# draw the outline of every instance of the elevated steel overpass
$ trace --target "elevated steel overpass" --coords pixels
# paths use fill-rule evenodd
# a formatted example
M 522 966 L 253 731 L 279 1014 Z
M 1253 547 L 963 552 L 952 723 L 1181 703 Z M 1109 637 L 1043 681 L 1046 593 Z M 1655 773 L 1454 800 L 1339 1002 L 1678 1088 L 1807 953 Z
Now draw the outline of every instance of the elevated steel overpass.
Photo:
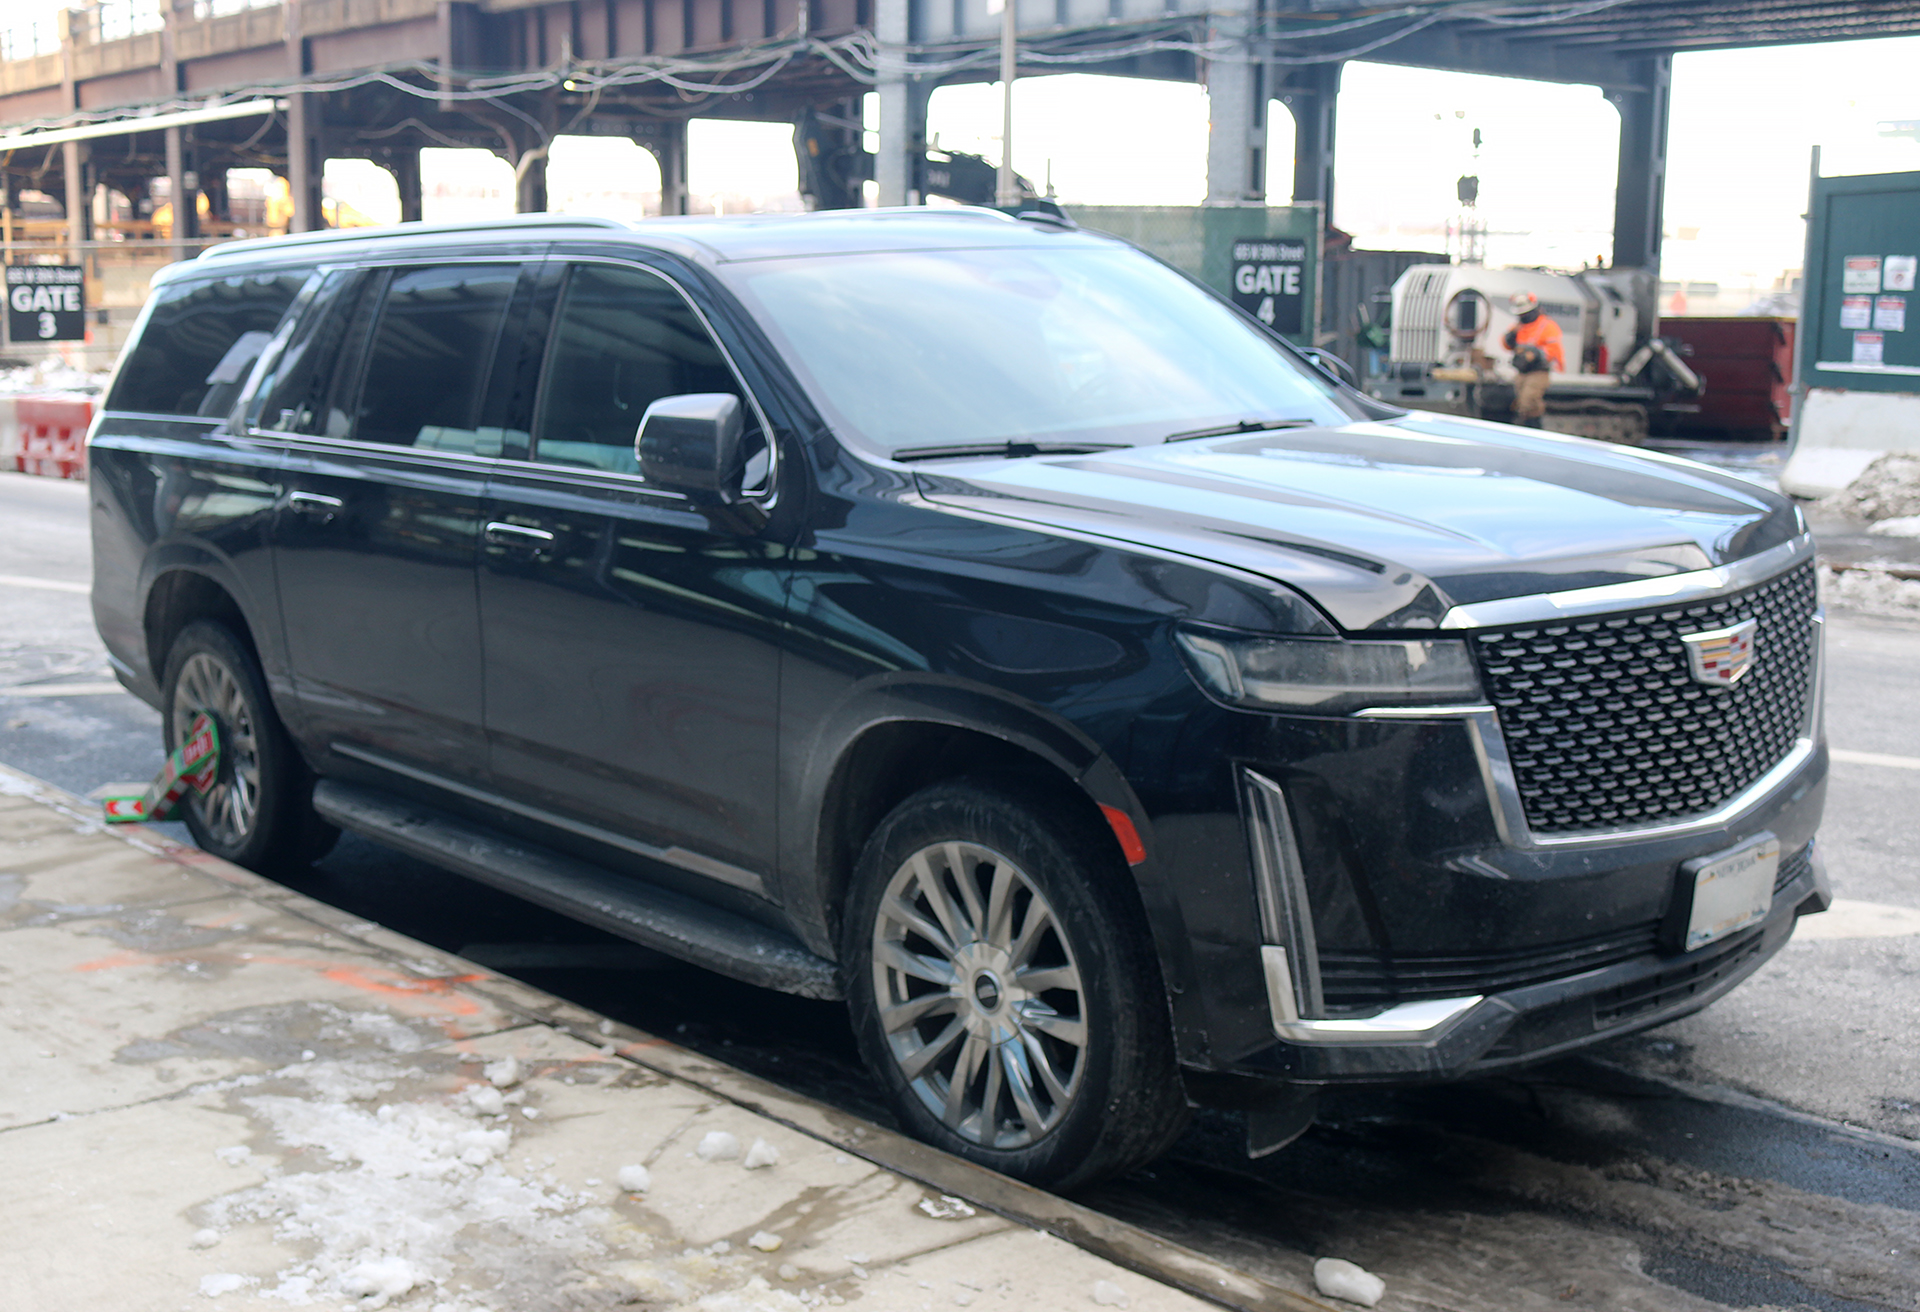
M 805 123 L 802 182 L 818 207 L 859 205 L 862 180 L 874 177 L 883 203 L 913 203 L 924 175 L 926 102 L 940 84 L 997 79 L 999 19 L 984 0 L 278 0 L 107 0 L 65 14 L 53 39 L 1 51 L 0 156 L 8 211 L 22 186 L 64 196 L 69 241 L 85 241 L 90 195 L 103 184 L 139 198 L 153 176 L 169 176 L 174 197 L 198 188 L 220 213 L 225 169 L 266 166 L 290 180 L 295 231 L 320 226 L 319 173 L 327 157 L 365 157 L 393 171 L 406 218 L 420 214 L 419 149 L 442 144 L 490 149 L 515 166 L 519 208 L 544 209 L 546 147 L 559 133 L 628 136 L 660 158 L 666 212 L 686 207 L 686 121 L 697 116 Z M 1395 6 L 1336 0 L 1008 0 L 1017 5 L 1021 76 L 1078 71 L 1204 83 L 1210 96 L 1209 204 L 1263 202 L 1268 103 L 1278 98 L 1294 116 L 1295 200 L 1332 204 L 1336 104 L 1343 64 L 1353 59 L 1595 85 L 1620 109 L 1621 132 L 1614 263 L 1658 265 L 1671 58 L 1680 51 L 1920 33 L 1920 7 L 1907 0 L 1413 0 Z M 879 93 L 879 155 L 861 152 L 860 97 Z

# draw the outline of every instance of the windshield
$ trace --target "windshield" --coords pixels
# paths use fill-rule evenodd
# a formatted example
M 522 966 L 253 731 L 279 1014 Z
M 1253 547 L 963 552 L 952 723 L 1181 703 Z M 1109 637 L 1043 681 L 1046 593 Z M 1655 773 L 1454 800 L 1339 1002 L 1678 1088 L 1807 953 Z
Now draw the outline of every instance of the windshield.
M 1215 425 L 1286 420 L 1340 425 L 1364 416 L 1312 370 L 1295 362 L 1254 326 L 1175 272 L 1128 248 L 1080 245 L 1049 250 L 995 248 L 780 258 L 721 266 L 730 284 L 755 309 L 835 429 L 883 452 L 1013 442 L 1098 445 L 1150 443 Z

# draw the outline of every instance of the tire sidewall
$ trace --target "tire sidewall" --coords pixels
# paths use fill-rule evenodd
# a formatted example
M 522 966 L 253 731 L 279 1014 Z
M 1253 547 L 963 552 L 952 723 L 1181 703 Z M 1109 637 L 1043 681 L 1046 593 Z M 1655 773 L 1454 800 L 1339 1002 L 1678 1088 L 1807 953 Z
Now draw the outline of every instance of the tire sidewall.
M 1112 1118 L 1130 1115 L 1127 1073 L 1138 1065 L 1132 1058 L 1142 1038 L 1141 981 L 1127 973 L 1134 956 L 1124 923 L 1102 904 L 1097 892 L 1109 883 L 1074 856 L 1067 836 L 1015 799 L 974 784 L 950 784 L 929 789 L 904 802 L 879 825 L 861 855 L 842 931 L 842 963 L 849 1008 L 860 1051 L 910 1133 L 950 1152 L 1027 1181 L 1063 1189 L 1098 1171 L 1101 1141 Z M 883 892 L 908 856 L 935 842 L 959 839 L 978 843 L 1009 858 L 1051 905 L 1081 974 L 1088 1035 L 1081 1086 L 1062 1121 L 1037 1142 L 1019 1149 L 995 1149 L 962 1138 L 928 1110 L 902 1076 L 878 1017 L 872 962 L 877 913 Z M 1157 991 L 1160 976 L 1153 970 L 1150 984 Z

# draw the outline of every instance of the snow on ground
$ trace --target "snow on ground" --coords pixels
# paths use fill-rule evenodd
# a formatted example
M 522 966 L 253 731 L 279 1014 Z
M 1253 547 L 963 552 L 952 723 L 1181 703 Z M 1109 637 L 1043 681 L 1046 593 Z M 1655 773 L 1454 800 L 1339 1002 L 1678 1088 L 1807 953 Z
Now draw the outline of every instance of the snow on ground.
M 199 1289 L 210 1298 L 252 1287 L 255 1297 L 297 1307 L 407 1308 L 427 1312 L 558 1312 L 642 1303 L 712 1312 L 794 1312 L 837 1299 L 813 1288 L 790 1291 L 772 1286 L 724 1241 L 676 1251 L 640 1232 L 603 1198 L 572 1190 L 527 1160 L 513 1170 L 514 1123 L 506 1104 L 519 1101 L 484 1076 L 455 1094 L 391 1098 L 415 1073 L 377 1055 L 302 1060 L 266 1076 L 236 1081 L 229 1097 L 263 1132 L 255 1145 L 282 1158 L 263 1183 L 228 1194 L 201 1208 L 193 1248 L 211 1248 L 234 1229 L 261 1224 L 302 1257 L 263 1279 L 220 1269 L 214 1250 Z M 221 1156 L 236 1167 L 259 1155 L 243 1147 Z M 622 1172 L 620 1184 L 640 1183 L 638 1173 Z
M 1920 516 L 1920 454 L 1890 453 L 1876 459 L 1846 489 L 1823 502 L 1847 513 L 1872 522 Z
M 75 392 L 96 394 L 102 391 L 110 377 L 110 370 L 91 373 L 71 368 L 62 361 L 49 358 L 33 364 L 0 367 L 0 394 L 11 394 L 45 392 Z
M 1828 604 L 1882 616 L 1920 617 L 1920 580 L 1904 579 L 1878 569 L 1863 568 L 1829 569 L 1822 571 L 1823 597 Z

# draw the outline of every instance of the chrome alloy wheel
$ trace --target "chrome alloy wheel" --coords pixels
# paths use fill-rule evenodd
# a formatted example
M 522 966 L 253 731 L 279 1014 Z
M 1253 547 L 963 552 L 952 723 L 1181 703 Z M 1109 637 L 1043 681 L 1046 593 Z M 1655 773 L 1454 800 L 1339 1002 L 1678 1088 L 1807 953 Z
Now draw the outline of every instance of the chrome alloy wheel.
M 259 746 L 254 722 L 238 678 L 224 663 L 206 652 L 197 652 L 187 658 L 176 681 L 172 707 L 172 732 L 175 745 L 183 741 L 196 714 L 206 710 L 215 721 L 220 757 L 216 783 L 204 797 L 189 791 L 186 804 L 195 809 L 212 837 L 221 844 L 238 847 L 251 835 L 258 815 L 260 791 Z
M 898 1068 L 923 1105 L 952 1132 L 983 1147 L 1013 1150 L 1031 1145 L 1060 1122 L 1081 1087 L 1087 1062 L 1086 996 L 1072 947 L 1047 901 L 1012 860 L 979 844 L 955 841 L 933 844 L 911 855 L 892 877 L 880 901 L 874 930 L 872 965 L 879 1020 Z

